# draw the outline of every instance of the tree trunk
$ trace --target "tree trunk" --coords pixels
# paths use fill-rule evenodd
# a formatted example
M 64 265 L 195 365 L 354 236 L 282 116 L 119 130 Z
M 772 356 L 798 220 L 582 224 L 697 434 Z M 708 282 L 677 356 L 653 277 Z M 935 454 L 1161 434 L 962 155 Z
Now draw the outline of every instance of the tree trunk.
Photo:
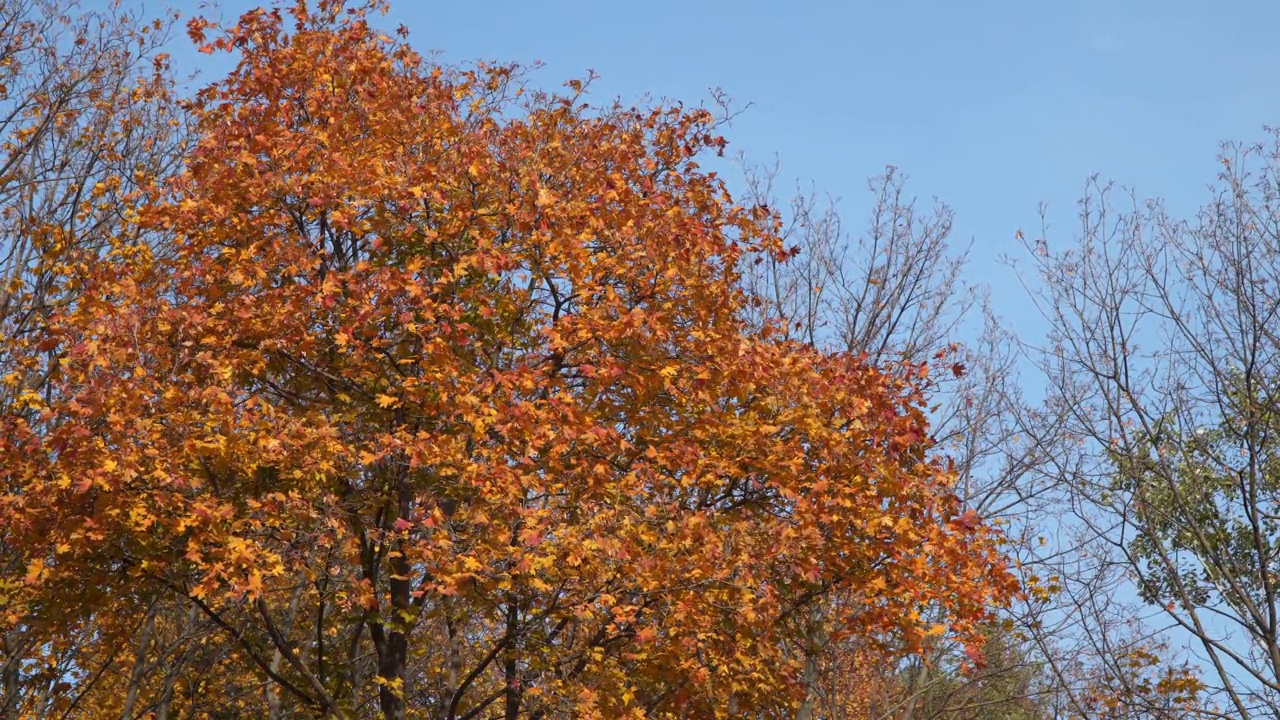
M 0 653 L 3 657 L 3 665 L 0 669 L 0 720 L 17 720 L 19 708 L 20 674 L 21 655 L 15 631 L 0 636 Z
M 305 588 L 305 583 L 299 583 L 292 596 L 286 616 L 282 624 L 282 631 L 286 636 L 291 633 L 295 624 L 302 592 Z M 279 720 L 281 711 L 281 698 L 278 690 L 274 684 L 268 682 L 265 691 L 270 720 Z M 278 647 L 273 654 L 270 664 L 271 670 L 278 673 L 284 658 L 283 653 Z
M 155 618 L 157 611 L 157 605 L 153 603 L 148 610 L 139 640 L 124 705 L 121 714 L 121 720 L 132 720 L 142 680 L 146 667 L 147 649 L 150 644 L 155 625 Z
M 404 547 L 397 542 L 396 552 L 392 553 L 389 562 L 391 573 L 388 583 L 390 592 L 391 608 L 390 618 L 383 617 L 378 625 L 370 627 L 379 631 L 374 635 L 378 653 L 379 676 L 384 681 L 379 688 L 380 707 L 385 720 L 404 720 L 407 706 L 406 672 L 408 652 L 408 634 L 412 627 L 411 568 L 403 553 Z M 397 493 L 397 508 L 399 517 L 410 516 L 412 496 L 403 479 Z
M 811 720 L 818 697 L 817 688 L 820 657 L 823 645 L 822 628 L 822 603 L 818 601 L 810 611 L 803 639 L 803 649 L 805 658 L 802 682 L 805 692 L 805 698 L 795 717 L 795 720 Z
M 155 714 L 154 720 L 169 720 L 176 683 L 187 660 L 185 653 L 179 653 L 168 665 L 164 679 L 163 687 Z M 194 605 L 190 605 L 186 615 L 178 625 L 176 634 L 180 638 L 197 620 L 199 609 Z

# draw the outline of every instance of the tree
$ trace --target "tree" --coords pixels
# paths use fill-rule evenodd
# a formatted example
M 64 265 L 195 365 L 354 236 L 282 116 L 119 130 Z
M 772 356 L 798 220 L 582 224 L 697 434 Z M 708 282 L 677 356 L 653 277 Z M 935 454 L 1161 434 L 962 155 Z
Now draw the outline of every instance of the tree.
M 81 278 L 75 266 L 86 263 L 124 231 L 131 193 L 173 170 L 183 136 L 182 114 L 173 99 L 166 57 L 158 50 L 167 38 L 168 20 L 149 22 L 117 8 L 85 13 L 39 0 L 0 1 L 0 156 L 0 334 L 5 341 L 0 352 L 0 395 L 8 406 L 21 394 L 43 392 L 50 374 L 50 358 L 34 346 L 50 312 L 74 298 Z M 9 604 L 10 581 L 20 573 L 26 559 L 0 537 L 0 617 L 6 618 L 0 638 L 0 718 L 46 713 L 65 698 L 61 682 L 70 667 L 86 661 L 80 640 L 41 643 L 35 628 Z M 7 474 L 0 494 L 11 494 L 19 488 Z
M 866 223 L 851 233 L 834 200 L 824 201 L 812 191 L 800 192 L 788 202 L 777 197 L 778 166 L 748 171 L 748 197 L 757 204 L 785 208 L 780 234 L 792 257 L 753 259 L 743 265 L 743 286 L 753 300 L 748 318 L 759 327 L 774 323 L 791 337 L 810 346 L 858 355 L 874 366 L 893 367 L 901 363 L 929 364 L 930 429 L 936 441 L 930 452 L 939 460 L 953 464 L 958 477 L 956 492 L 963 507 L 1010 531 L 1011 548 L 1031 537 L 1044 486 L 1031 471 L 1037 460 L 1015 441 L 1014 419 L 1021 404 L 1012 338 L 988 306 L 985 286 L 966 279 L 967 249 L 957 248 L 952 235 L 954 212 L 941 201 L 926 205 L 910 194 L 904 173 L 891 166 L 868 182 Z M 964 643 L 934 637 L 926 653 L 904 645 L 873 650 L 858 638 L 839 639 L 827 634 L 821 609 L 816 607 L 794 633 L 807 638 L 794 651 L 805 658 L 810 708 L 798 716 L 803 720 L 820 705 L 825 718 L 841 717 L 835 708 L 844 707 L 850 716 L 909 718 L 926 698 L 947 697 L 951 686 L 964 685 L 974 678 L 963 671 L 972 663 Z M 881 675 L 872 685 L 890 689 L 893 697 L 869 708 L 865 675 L 845 676 L 849 668 L 872 666 Z M 990 660 L 1009 661 L 1008 668 L 987 667 L 985 676 L 1026 675 L 1031 662 L 1020 654 L 998 653 Z M 1034 702 L 1037 691 L 1012 683 L 1003 687 L 1033 696 L 1010 695 L 1002 712 L 1015 714 Z M 996 707 L 995 685 L 987 685 L 986 708 Z M 1019 645 L 1010 631 L 998 640 Z
M 736 206 L 717 178 L 698 169 L 698 154 L 724 144 L 706 110 L 591 108 L 575 80 L 567 96 L 527 90 L 512 67 L 436 68 L 368 25 L 368 7 L 323 2 L 248 13 L 229 29 L 194 20 L 190 32 L 207 50 L 237 52 L 238 67 L 193 103 L 198 140 L 179 177 L 145 198 L 73 302 L 56 309 L 35 348 L 56 358 L 47 394 L 20 393 L 3 420 L 0 453 L 11 488 L 0 503 L 0 534 L 26 561 L 7 578 L 17 610 L 104 652 L 132 638 L 140 703 L 202 703 L 194 677 L 168 684 L 144 657 L 162 645 L 145 636 L 156 601 L 190 609 L 221 632 L 183 641 L 179 614 L 158 625 L 188 651 L 215 641 L 225 712 L 407 717 L 765 717 L 794 709 L 803 695 L 788 629 L 822 598 L 838 593 L 857 609 L 831 618 L 825 632 L 917 647 L 940 632 L 978 644 L 985 614 L 1014 590 L 992 530 L 956 502 L 953 473 L 930 453 L 922 366 L 907 362 L 875 369 L 850 352 L 826 352 L 791 341 L 769 324 L 749 325 L 737 267 L 784 252 L 768 210 Z M 78 695 L 93 695 L 91 673 L 63 673 Z M 107 608 L 131 628 L 86 627 Z M 32 365 L 38 356 L 19 343 L 10 352 Z M 172 238 L 163 253 L 137 238 Z
M 1128 201 L 1121 210 L 1110 187 L 1092 184 L 1081 210 L 1082 226 L 1078 246 L 1053 252 L 1045 242 L 1032 249 L 1041 290 L 1035 297 L 1054 329 L 1040 362 L 1052 389 L 1047 412 L 1065 432 L 1055 438 L 1038 437 L 1055 460 L 1052 471 L 1065 480 L 1073 520 L 1097 577 L 1130 584 L 1134 595 L 1165 620 L 1171 638 L 1185 638 L 1203 670 L 1213 704 L 1233 717 L 1271 717 L 1280 711 L 1280 647 L 1276 589 L 1276 381 L 1280 356 L 1275 327 L 1280 249 L 1276 226 L 1277 144 L 1226 148 L 1213 199 L 1189 222 L 1172 217 L 1159 203 Z

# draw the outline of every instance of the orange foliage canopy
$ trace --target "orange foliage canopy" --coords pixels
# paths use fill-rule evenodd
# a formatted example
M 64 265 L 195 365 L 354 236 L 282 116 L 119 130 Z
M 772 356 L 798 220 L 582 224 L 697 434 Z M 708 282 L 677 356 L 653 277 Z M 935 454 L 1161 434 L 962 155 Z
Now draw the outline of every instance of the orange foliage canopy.
M 180 179 L 139 202 L 136 231 L 90 268 L 82 298 L 57 313 L 31 365 L 56 357 L 52 391 L 43 398 L 27 392 L 3 419 L 0 462 L 16 490 L 0 498 L 0 536 L 23 557 L 23 583 L 0 606 L 8 621 L 57 625 L 106 607 L 139 613 L 158 594 L 189 601 L 224 630 L 231 661 L 297 707 L 355 715 L 375 701 L 385 716 L 471 717 L 503 708 L 507 717 L 714 717 L 790 707 L 798 700 L 798 668 L 784 628 L 811 603 L 838 588 L 856 598 L 832 632 L 917 639 L 945 630 L 972 641 L 986 609 L 1013 591 L 990 528 L 958 510 L 947 469 L 931 458 L 920 370 L 884 371 L 747 330 L 736 268 L 764 253 L 782 253 L 769 212 L 739 207 L 696 157 L 722 144 L 709 112 L 672 107 L 639 110 L 585 105 L 576 82 L 567 96 L 524 91 L 513 67 L 450 70 L 428 64 L 335 1 L 246 14 L 231 28 L 191 25 L 208 50 L 236 52 L 240 64 L 194 101 L 200 139 Z

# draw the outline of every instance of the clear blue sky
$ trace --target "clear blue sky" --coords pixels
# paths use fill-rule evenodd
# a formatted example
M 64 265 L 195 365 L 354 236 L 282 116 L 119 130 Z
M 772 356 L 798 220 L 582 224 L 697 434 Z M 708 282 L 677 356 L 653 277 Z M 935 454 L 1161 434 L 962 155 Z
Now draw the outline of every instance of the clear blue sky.
M 546 62 L 535 80 L 548 86 L 597 70 L 596 98 L 633 100 L 645 95 L 700 103 L 715 86 L 750 107 L 727 133 L 732 147 L 763 163 L 779 157 L 788 180 L 814 181 L 819 189 L 839 196 L 849 227 L 857 227 L 866 206 L 865 179 L 892 163 L 908 174 L 915 194 L 943 199 L 957 211 L 956 239 L 973 241 L 975 263 L 1012 311 L 1012 275 L 988 271 L 998 253 L 1012 251 L 1014 230 L 1037 228 L 1036 204 L 1046 200 L 1052 209 L 1055 237 L 1067 242 L 1076 200 L 1088 175 L 1096 172 L 1135 189 L 1140 197 L 1163 196 L 1176 211 L 1191 211 L 1207 197 L 1205 186 L 1219 169 L 1214 159 L 1221 140 L 1262 140 L 1264 124 L 1280 124 L 1280 45 L 1273 38 L 1280 21 L 1280 2 L 1257 0 L 1216 3 L 1181 0 L 923 1 L 794 0 L 790 2 L 517 0 L 454 1 L 394 0 L 387 26 L 408 25 L 415 48 L 441 51 L 448 62 L 482 59 Z M 255 3 L 225 0 L 222 11 L 230 17 Z
M 1036 204 L 1043 199 L 1068 214 L 1087 174 L 1095 171 L 1180 207 L 1197 205 L 1218 168 L 1213 157 L 1222 139 L 1261 139 L 1263 124 L 1280 122 L 1280 42 L 1280 1 L 1212 2 L 1116 0 L 1008 1 L 796 2 L 658 1 L 624 3 L 570 1 L 402 2 L 393 13 L 410 28 L 415 46 L 442 50 L 448 60 L 479 58 L 546 61 L 542 76 L 549 84 L 593 68 L 602 75 L 599 92 L 631 98 L 643 93 L 697 102 L 714 85 L 753 105 L 728 133 L 733 146 L 762 161 L 778 155 L 787 173 L 845 198 L 852 214 L 864 203 L 863 180 L 891 163 L 905 170 L 918 194 L 939 197 L 957 209 L 959 234 L 973 237 L 978 255 L 1005 244 L 1019 225 L 1034 226 Z

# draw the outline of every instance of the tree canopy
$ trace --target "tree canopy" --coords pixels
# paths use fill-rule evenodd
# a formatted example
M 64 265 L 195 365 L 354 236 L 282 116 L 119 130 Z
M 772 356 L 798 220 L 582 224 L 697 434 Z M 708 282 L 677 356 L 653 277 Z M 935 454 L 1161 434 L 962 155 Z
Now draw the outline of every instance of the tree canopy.
M 0 619 L 26 638 L 3 699 L 10 716 L 293 716 L 478 718 L 783 717 L 808 693 L 793 625 L 821 600 L 840 595 L 823 616 L 826 636 L 919 650 L 934 637 L 981 645 L 989 615 L 1016 591 L 997 532 L 957 498 L 954 471 L 933 449 L 928 417 L 931 366 L 913 361 L 871 363 L 862 352 L 820 350 L 756 315 L 740 268 L 790 255 L 768 207 L 738 203 L 698 159 L 724 145 L 715 116 L 704 108 L 593 106 L 576 80 L 562 94 L 530 89 L 514 66 L 439 67 L 375 28 L 366 7 L 328 0 L 249 12 L 227 28 L 196 18 L 188 30 L 205 51 L 232 54 L 236 68 L 182 104 L 193 133 L 168 172 L 139 170 L 103 243 L 76 245 L 47 265 L 56 291 L 35 328 L 4 338 L 6 403 L 0 422 L 0 543 L 7 569 L 0 581 Z

